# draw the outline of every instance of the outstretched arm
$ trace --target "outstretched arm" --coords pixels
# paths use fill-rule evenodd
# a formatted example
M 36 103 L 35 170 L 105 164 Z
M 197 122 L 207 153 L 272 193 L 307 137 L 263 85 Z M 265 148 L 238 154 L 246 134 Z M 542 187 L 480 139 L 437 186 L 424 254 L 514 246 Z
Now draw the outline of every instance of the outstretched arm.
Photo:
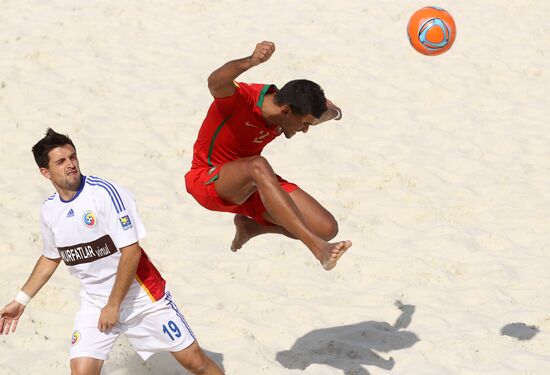
M 250 56 L 243 58 L 230 61 L 225 64 L 210 74 L 208 78 L 208 87 L 213 97 L 220 98 L 231 96 L 235 91 L 234 81 L 239 75 L 253 67 L 267 61 L 276 49 L 274 43 L 268 41 L 264 41 L 257 44 L 254 51 Z
M 102 332 L 108 333 L 118 321 L 120 305 L 126 296 L 130 286 L 134 279 L 141 257 L 141 249 L 138 242 L 134 244 L 121 248 L 121 256 L 117 271 L 116 278 L 107 305 L 101 311 L 98 323 L 98 329 Z
M 52 259 L 41 256 L 38 260 L 29 278 L 21 290 L 24 293 L 32 299 L 51 277 L 59 265 L 61 258 L 56 259 Z M 11 327 L 11 332 L 15 332 L 19 318 L 23 313 L 25 309 L 25 305 L 14 300 L 0 310 L 0 334 L 8 334 Z

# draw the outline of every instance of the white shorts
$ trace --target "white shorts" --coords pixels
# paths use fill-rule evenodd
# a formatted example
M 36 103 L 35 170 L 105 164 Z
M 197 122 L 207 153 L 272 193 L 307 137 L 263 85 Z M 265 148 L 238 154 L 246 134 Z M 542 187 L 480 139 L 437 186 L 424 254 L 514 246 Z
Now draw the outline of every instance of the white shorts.
M 166 292 L 164 298 L 157 302 L 137 309 L 133 308 L 121 309 L 119 321 L 108 334 L 99 331 L 98 324 L 101 309 L 82 299 L 81 309 L 76 313 L 70 353 L 70 358 L 83 357 L 89 357 L 102 360 L 106 359 L 120 333 L 124 333 L 138 354 L 145 360 L 155 353 L 164 351 L 175 352 L 185 349 L 195 341 L 195 337 L 184 318 L 171 298 L 170 292 Z

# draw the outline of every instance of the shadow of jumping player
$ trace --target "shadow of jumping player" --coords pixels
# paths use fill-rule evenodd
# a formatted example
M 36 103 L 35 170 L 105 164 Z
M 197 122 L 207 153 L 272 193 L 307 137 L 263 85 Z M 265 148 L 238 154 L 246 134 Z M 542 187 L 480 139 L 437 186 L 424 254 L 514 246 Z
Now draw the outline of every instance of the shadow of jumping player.
M 290 350 L 278 352 L 275 359 L 288 369 L 305 369 L 312 364 L 325 364 L 343 370 L 345 375 L 366 375 L 370 373 L 361 366 L 374 366 L 388 370 L 392 369 L 395 363 L 394 358 L 385 359 L 375 352 L 388 352 L 413 346 L 419 339 L 415 333 L 403 330 L 409 326 L 415 309 L 414 305 L 403 305 L 400 301 L 396 301 L 394 305 L 401 310 L 401 314 L 397 319 L 393 326 L 385 322 L 368 321 L 351 325 L 315 330 L 298 339 Z

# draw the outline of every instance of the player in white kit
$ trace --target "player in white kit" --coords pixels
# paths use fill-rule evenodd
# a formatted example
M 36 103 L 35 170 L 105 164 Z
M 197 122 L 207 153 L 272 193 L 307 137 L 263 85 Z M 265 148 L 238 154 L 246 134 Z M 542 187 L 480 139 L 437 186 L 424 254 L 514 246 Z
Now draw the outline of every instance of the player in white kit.
M 15 299 L 0 311 L 0 334 L 15 332 L 18 321 L 30 299 L 35 296 L 56 270 L 61 260 L 68 266 L 69 272 L 81 281 L 81 308 L 76 314 L 70 352 L 71 374 L 99 375 L 103 364 L 119 335 L 124 333 L 140 356 L 145 360 L 155 352 L 170 351 L 179 363 L 194 374 L 223 374 L 219 367 L 207 357 L 199 346 L 194 335 L 165 287 L 165 281 L 139 245 L 139 240 L 145 236 L 145 230 L 136 209 L 135 201 L 128 191 L 113 183 L 97 177 L 81 175 L 74 143 L 66 136 L 49 129 L 46 136 L 33 147 L 33 154 L 42 174 L 52 182 L 57 192 L 44 202 L 41 212 L 41 226 L 43 241 L 43 252 L 29 278 Z

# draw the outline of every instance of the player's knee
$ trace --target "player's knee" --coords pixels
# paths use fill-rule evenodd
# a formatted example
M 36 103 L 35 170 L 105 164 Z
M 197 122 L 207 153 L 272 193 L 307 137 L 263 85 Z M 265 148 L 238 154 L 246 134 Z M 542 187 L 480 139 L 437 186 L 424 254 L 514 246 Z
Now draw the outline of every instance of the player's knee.
M 179 359 L 181 364 L 189 371 L 194 374 L 204 374 L 208 370 L 210 363 L 209 359 L 199 346 L 194 344 L 184 351 L 186 351 L 185 357 Z
M 331 216 L 330 218 L 324 221 L 324 224 L 321 230 L 320 237 L 327 241 L 332 240 L 338 233 L 338 224 L 336 220 Z
M 91 365 L 90 363 L 85 361 L 71 360 L 70 366 L 71 370 L 71 375 L 92 375 L 99 374 L 99 371 L 97 371 L 96 366 Z
M 264 157 L 260 156 L 255 156 L 250 158 L 249 163 L 249 170 L 252 176 L 253 180 L 257 181 L 261 181 L 270 178 L 274 178 L 275 175 L 271 166 L 268 161 Z
M 71 375 L 85 375 L 86 373 L 86 368 L 83 366 L 78 364 L 74 364 L 72 362 L 70 367 L 71 369 Z
M 187 363 L 185 367 L 188 370 L 192 373 L 197 375 L 204 374 L 208 370 L 209 362 L 207 358 L 204 354 L 205 353 L 199 353 L 201 354 L 194 355 Z

